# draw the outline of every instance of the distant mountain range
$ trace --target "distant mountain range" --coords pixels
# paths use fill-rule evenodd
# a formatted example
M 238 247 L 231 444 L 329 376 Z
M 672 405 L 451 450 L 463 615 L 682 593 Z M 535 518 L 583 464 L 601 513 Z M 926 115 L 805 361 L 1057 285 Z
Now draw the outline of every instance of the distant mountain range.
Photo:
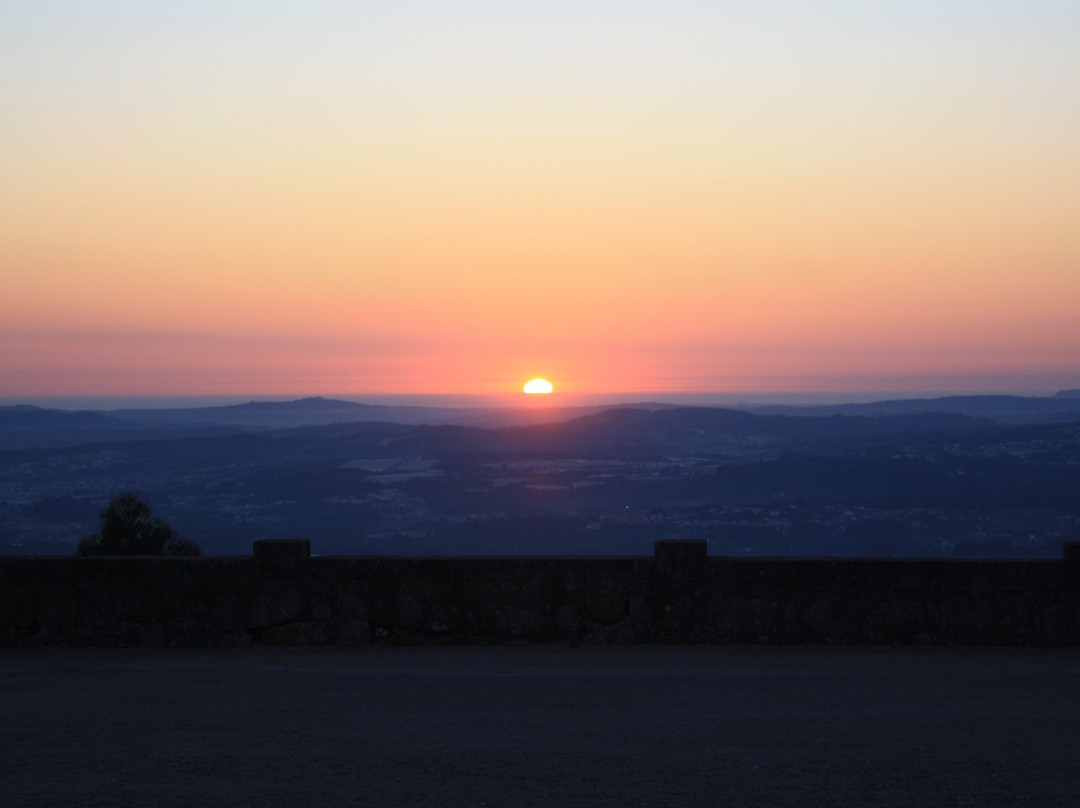
M 803 416 L 857 415 L 868 416 L 886 416 L 908 414 L 949 413 L 1013 424 L 1067 422 L 1080 420 L 1080 390 L 1065 390 L 1048 397 L 1028 397 L 1001 395 L 952 396 L 929 399 L 906 399 L 856 404 L 798 406 L 773 405 L 749 408 L 752 412 L 763 414 Z
M 316 397 L 284 402 L 252 402 L 238 405 L 180 409 L 127 409 L 108 411 L 70 411 L 22 405 L 0 407 L 0 449 L 52 448 L 118 441 L 178 439 L 351 423 L 378 423 L 440 427 L 398 438 L 442 445 L 467 444 L 470 451 L 498 445 L 515 450 L 536 444 L 550 451 L 577 452 L 618 442 L 624 452 L 636 445 L 641 452 L 675 448 L 742 452 L 747 441 L 844 440 L 878 434 L 894 434 L 973 428 L 981 424 L 1040 424 L 1080 422 L 1080 390 L 1067 390 L 1046 398 L 1010 396 L 957 396 L 824 406 L 760 406 L 741 410 L 707 407 L 684 407 L 660 403 L 641 403 L 622 406 L 463 408 L 370 405 Z
M 317 397 L 311 397 L 292 401 L 276 402 L 252 402 L 236 405 L 180 409 L 132 409 L 111 411 L 109 415 L 127 422 L 156 425 L 223 425 L 259 429 L 376 421 L 385 423 L 442 425 L 449 424 L 494 427 L 564 420 L 604 410 L 609 406 L 571 407 L 445 407 L 374 405 Z M 641 406 L 662 407 L 672 405 L 634 405 Z
M 842 407 L 785 408 L 784 413 L 655 404 L 567 409 L 527 406 L 498 410 L 371 406 L 321 399 L 174 410 L 63 411 L 24 406 L 0 407 L 0 554 L 69 554 L 111 496 L 132 489 L 210 554 L 246 553 L 256 537 L 311 536 L 324 552 L 393 554 L 506 553 L 632 554 L 647 551 L 655 538 L 706 537 L 718 553 L 1035 555 L 1060 554 L 1061 540 L 1076 537 L 1080 519 L 1080 398 L 1034 399 L 1014 397 L 957 397 Z
M 26 405 L 0 406 L 0 449 L 51 448 L 126 440 L 156 440 L 233 434 L 239 431 L 261 431 L 337 424 L 374 422 L 415 425 L 451 425 L 490 428 L 561 421 L 604 411 L 608 406 L 572 407 L 466 408 L 373 405 L 315 397 L 275 403 L 254 401 L 238 405 L 166 409 L 123 409 L 106 411 L 49 409 Z M 641 404 L 643 408 L 661 408 L 674 406 L 661 404 Z

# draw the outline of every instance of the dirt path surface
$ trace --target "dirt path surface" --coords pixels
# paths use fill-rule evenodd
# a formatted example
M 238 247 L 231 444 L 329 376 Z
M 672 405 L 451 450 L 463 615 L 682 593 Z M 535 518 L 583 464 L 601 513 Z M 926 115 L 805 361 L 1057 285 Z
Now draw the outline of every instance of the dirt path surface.
M 723 805 L 756 806 L 1074 806 L 1080 804 L 1080 650 L 895 649 L 810 647 L 630 648 L 499 647 L 246 650 L 7 650 L 0 653 L 0 803 L 6 806 L 636 806 Z

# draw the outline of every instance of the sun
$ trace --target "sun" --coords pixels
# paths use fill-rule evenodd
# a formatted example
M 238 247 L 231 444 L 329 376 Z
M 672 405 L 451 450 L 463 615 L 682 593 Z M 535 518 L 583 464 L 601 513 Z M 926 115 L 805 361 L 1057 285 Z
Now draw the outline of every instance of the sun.
M 540 378 L 533 378 L 524 385 L 523 391 L 527 394 L 551 394 L 554 389 L 552 384 L 547 380 Z

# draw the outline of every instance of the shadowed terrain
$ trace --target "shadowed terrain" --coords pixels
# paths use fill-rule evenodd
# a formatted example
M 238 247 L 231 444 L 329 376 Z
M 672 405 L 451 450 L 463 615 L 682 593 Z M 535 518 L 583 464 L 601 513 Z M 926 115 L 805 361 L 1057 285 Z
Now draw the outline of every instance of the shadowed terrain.
M 321 399 L 188 409 L 67 412 L 29 407 L 0 407 L 0 555 L 69 555 L 103 506 L 120 491 L 134 491 L 182 535 L 213 556 L 245 552 L 253 539 L 298 536 L 316 539 L 321 553 L 416 555 L 632 555 L 647 553 L 656 539 L 708 539 L 713 553 L 737 556 L 817 556 L 1037 558 L 1056 556 L 1060 543 L 1080 535 L 1080 398 L 955 397 L 765 414 L 722 408 L 642 404 L 612 408 L 537 408 L 469 409 L 373 406 Z

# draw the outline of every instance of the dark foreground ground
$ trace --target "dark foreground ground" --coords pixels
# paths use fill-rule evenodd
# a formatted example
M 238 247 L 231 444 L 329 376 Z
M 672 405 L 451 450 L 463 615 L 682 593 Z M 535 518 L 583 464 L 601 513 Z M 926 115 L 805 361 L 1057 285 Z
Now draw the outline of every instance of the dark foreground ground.
M 577 649 L 534 646 L 487 648 L 370 648 L 354 650 L 11 650 L 0 652 L 0 801 L 4 806 L 545 806 L 743 805 L 748 806 L 1076 806 L 1080 798 L 1080 650 L 751 647 Z

